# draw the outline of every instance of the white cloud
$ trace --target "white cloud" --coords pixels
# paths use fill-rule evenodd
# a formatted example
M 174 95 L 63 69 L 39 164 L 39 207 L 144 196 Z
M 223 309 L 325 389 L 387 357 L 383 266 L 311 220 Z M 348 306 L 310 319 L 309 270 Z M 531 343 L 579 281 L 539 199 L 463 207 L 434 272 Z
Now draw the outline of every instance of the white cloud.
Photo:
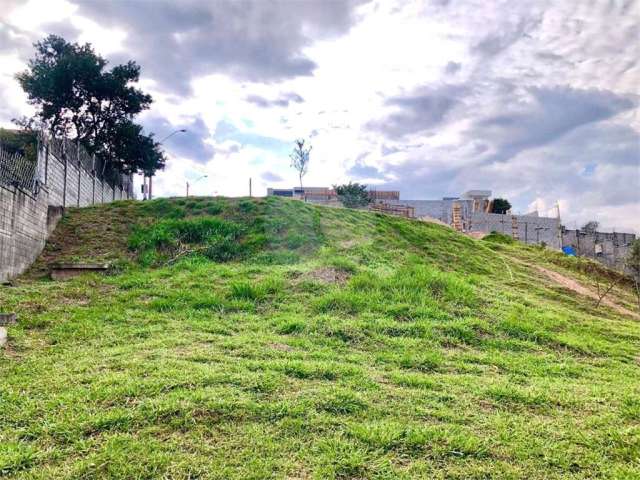
M 302 29 L 283 39 L 281 5 L 258 26 L 250 2 L 246 13 L 227 9 L 227 3 L 192 2 L 189 7 L 159 1 L 143 20 L 138 5 L 109 5 L 105 22 L 87 4 L 58 0 L 51 2 L 30 2 L 8 15 L 13 35 L 41 35 L 43 26 L 66 21 L 79 32 L 73 40 L 92 41 L 103 54 L 115 54 L 118 62 L 132 54 L 143 66 L 142 86 L 154 95 L 154 107 L 143 119 L 164 118 L 163 129 L 202 122 L 207 133 L 197 132 L 203 145 L 198 162 L 180 157 L 178 144 L 166 143 L 172 160 L 154 182 L 155 195 L 183 195 L 185 181 L 206 173 L 208 177 L 192 186 L 196 194 L 247 195 L 249 177 L 253 178 L 254 194 L 264 194 L 268 183 L 263 178 L 282 178 L 273 186 L 291 186 L 298 182 L 283 146 L 302 136 L 313 143 L 311 168 L 304 182 L 309 185 L 327 185 L 353 179 L 397 187 L 404 197 L 427 198 L 457 194 L 469 188 L 492 188 L 496 195 L 509 197 L 517 210 L 526 211 L 535 203 L 544 211 L 560 202 L 562 216 L 568 223 L 597 218 L 604 226 L 640 230 L 640 178 L 640 122 L 637 86 L 640 76 L 640 2 L 594 2 L 430 1 L 374 1 L 351 8 L 352 2 L 336 2 L 327 17 L 312 5 L 297 5 L 303 14 Z M 0 120 L 6 123 L 8 111 L 27 111 L 12 75 L 24 66 L 25 54 L 15 52 L 2 56 L 0 87 L 9 107 L 0 108 Z M 208 16 L 217 9 L 237 15 L 225 20 L 235 27 L 222 29 L 233 41 L 204 35 L 215 26 Z M 181 49 L 196 45 L 190 54 L 178 59 L 172 50 L 145 43 L 155 41 Z M 252 39 L 235 50 L 229 46 L 242 40 L 250 30 Z M 255 51 L 254 39 L 273 43 Z M 218 135 L 221 129 L 236 129 L 226 137 Z M 159 138 L 171 132 L 156 131 Z M 132 27 L 144 24 L 144 32 Z

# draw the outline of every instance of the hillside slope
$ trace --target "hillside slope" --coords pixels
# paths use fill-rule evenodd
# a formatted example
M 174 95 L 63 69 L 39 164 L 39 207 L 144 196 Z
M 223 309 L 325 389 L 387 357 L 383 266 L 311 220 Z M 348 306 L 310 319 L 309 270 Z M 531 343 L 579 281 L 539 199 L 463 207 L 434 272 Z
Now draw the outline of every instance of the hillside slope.
M 285 478 L 467 478 L 640 478 L 640 325 L 632 291 L 623 283 L 612 291 L 610 304 L 595 308 L 595 300 L 557 280 L 566 279 L 590 292 L 595 277 L 604 282 L 611 273 L 601 269 L 587 276 L 576 259 L 495 238 L 477 241 L 441 226 L 365 212 L 319 207 L 282 199 L 190 198 L 118 203 L 68 211 L 33 269 L 12 287 L 0 288 L 0 311 L 16 311 L 20 322 L 9 330 L 9 345 L 0 352 L 0 474 L 12 478 Z M 59 284 L 42 277 L 53 261 L 109 260 L 114 268 L 107 276 L 90 275 Z

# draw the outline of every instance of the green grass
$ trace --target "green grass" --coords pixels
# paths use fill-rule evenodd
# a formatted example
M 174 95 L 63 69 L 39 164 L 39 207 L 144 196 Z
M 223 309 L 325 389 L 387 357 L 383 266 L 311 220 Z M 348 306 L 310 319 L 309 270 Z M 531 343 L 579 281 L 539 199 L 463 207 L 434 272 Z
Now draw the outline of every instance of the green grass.
M 197 197 L 112 204 L 68 211 L 35 266 L 15 286 L 0 289 L 0 310 L 18 312 L 19 324 L 9 328 L 9 345 L 0 352 L 0 477 L 44 479 L 58 478 L 375 479 L 443 478 L 476 479 L 640 478 L 640 322 L 553 284 L 529 264 L 541 265 L 589 285 L 594 272 L 555 253 L 497 239 L 476 241 L 441 226 L 365 212 L 318 207 L 282 199 L 234 199 Z M 65 260 L 110 261 L 115 267 L 105 276 L 89 275 L 59 284 L 43 277 L 48 263 Z M 623 283 L 612 292 L 616 302 L 632 308 L 631 288 Z M 598 270 L 602 282 L 611 273 Z

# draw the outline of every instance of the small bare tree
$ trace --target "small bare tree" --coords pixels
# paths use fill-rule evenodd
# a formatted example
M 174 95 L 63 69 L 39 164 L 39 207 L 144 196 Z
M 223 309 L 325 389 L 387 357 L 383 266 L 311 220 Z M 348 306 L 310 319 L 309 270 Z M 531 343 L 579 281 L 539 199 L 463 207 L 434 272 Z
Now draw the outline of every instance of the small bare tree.
M 636 239 L 632 243 L 628 254 L 626 259 L 625 264 L 632 276 L 634 281 L 635 289 L 638 303 L 638 307 L 640 310 L 640 239 Z
M 312 148 L 311 146 L 305 147 L 305 139 L 297 139 L 295 142 L 296 146 L 294 147 L 293 151 L 290 155 L 291 161 L 291 166 L 296 169 L 298 173 L 300 182 L 300 187 L 303 188 L 302 181 L 303 177 L 307 174 L 310 157 L 310 152 Z

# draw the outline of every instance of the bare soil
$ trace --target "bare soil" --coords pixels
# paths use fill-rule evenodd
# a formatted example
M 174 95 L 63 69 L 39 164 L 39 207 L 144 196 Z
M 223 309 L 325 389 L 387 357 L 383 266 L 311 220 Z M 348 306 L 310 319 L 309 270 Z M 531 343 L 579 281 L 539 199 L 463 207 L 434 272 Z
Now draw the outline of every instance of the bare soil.
M 350 276 L 349 272 L 346 272 L 332 268 L 322 268 L 309 272 L 308 277 L 313 280 L 317 280 L 328 283 L 343 283 L 347 281 Z
M 537 265 L 526 264 L 529 266 L 537 270 L 551 280 L 559 285 L 583 296 L 589 297 L 597 301 L 599 298 L 597 293 L 581 284 L 575 280 L 559 273 Z M 630 316 L 640 320 L 640 315 L 625 308 L 616 303 L 608 297 L 602 299 L 601 304 L 605 305 L 624 315 Z

